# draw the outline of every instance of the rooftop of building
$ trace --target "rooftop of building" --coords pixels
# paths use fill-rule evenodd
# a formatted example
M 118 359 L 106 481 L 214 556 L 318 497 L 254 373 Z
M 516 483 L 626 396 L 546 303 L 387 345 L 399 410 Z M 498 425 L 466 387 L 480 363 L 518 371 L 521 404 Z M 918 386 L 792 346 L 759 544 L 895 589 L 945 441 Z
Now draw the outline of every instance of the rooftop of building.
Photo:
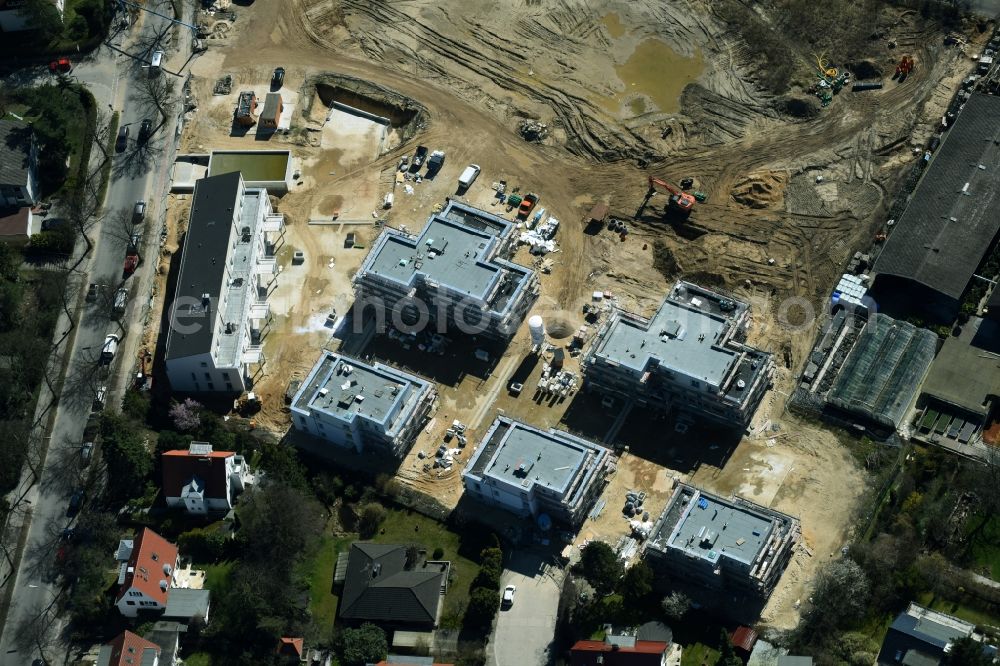
M 357 542 L 351 545 L 344 586 L 338 611 L 341 618 L 352 620 L 405 624 L 432 625 L 436 620 L 442 581 L 446 570 L 436 565 L 408 568 L 407 556 L 408 546 Z
M 279 92 L 269 92 L 266 96 L 263 110 L 261 114 L 263 118 L 273 118 L 279 111 L 282 105 L 282 98 Z
M 305 411 L 319 411 L 339 419 L 349 420 L 357 416 L 381 423 L 385 422 L 397 404 L 405 401 L 409 390 L 420 390 L 428 385 L 426 381 L 415 376 L 382 364 L 371 364 L 331 352 L 324 352 L 315 365 L 293 401 L 293 407 Z
M 725 499 L 681 483 L 664 511 L 657 531 L 650 540 L 650 546 L 662 551 L 673 547 L 688 555 L 716 564 L 723 556 L 747 565 L 754 561 L 775 529 L 775 519 L 779 519 L 778 528 L 788 529 L 792 519 L 784 514 L 745 502 Z
M 0 119 L 0 184 L 9 185 L 23 185 L 27 183 L 29 168 L 29 160 L 32 137 L 32 130 L 29 123 L 15 118 L 8 114 Z
M 922 387 L 922 393 L 980 416 L 987 416 L 992 398 L 1000 397 L 1000 363 L 993 352 L 976 346 L 979 331 L 984 328 L 995 329 L 997 324 L 973 316 L 962 328 L 962 334 L 958 337 L 951 336 L 946 339 L 930 367 Z
M 528 489 L 535 483 L 560 493 L 565 491 L 584 466 L 590 455 L 606 453 L 603 447 L 558 430 L 545 431 L 530 425 L 504 417 L 497 417 L 486 433 L 481 444 L 468 465 L 466 474 L 481 477 L 487 476 Z
M 0 209 L 0 238 L 9 237 L 7 238 L 29 237 L 34 230 L 32 228 L 32 216 L 30 207 L 26 206 L 17 208 Z
M 514 273 L 516 283 L 530 276 L 531 270 L 506 261 L 500 262 L 493 255 L 498 239 L 506 237 L 515 228 L 512 222 L 486 212 L 452 201 L 442 212 L 433 214 L 421 232 L 415 236 L 392 230 L 386 232 L 377 240 L 361 270 L 407 286 L 414 286 L 419 278 L 444 286 L 453 291 L 489 303 L 494 310 L 501 311 L 515 289 L 497 290 L 504 275 Z
M 96 666 L 154 666 L 161 651 L 160 647 L 154 643 L 143 638 L 127 630 L 105 645 L 101 646 L 97 657 Z
M 195 185 L 189 222 L 184 242 L 174 302 L 178 321 L 183 326 L 171 326 L 167 340 L 166 359 L 173 359 L 203 354 L 211 352 L 215 325 L 215 313 L 223 287 L 223 281 L 226 271 L 234 213 L 241 186 L 241 176 L 238 171 L 198 180 Z M 206 294 L 209 300 L 207 304 L 204 299 Z
M 198 479 L 204 488 L 204 497 L 209 498 L 219 498 L 228 499 L 227 474 L 227 459 L 234 456 L 235 452 L 214 451 L 209 443 L 201 442 L 192 442 L 188 449 L 165 451 L 161 457 L 162 489 L 165 497 L 181 497 L 183 488 L 194 478 Z
M 639 372 L 653 369 L 655 365 L 704 382 L 718 388 L 740 356 L 738 352 L 724 345 L 731 326 L 748 309 L 746 304 L 688 283 L 676 284 L 652 318 L 647 319 L 624 313 L 612 322 L 610 328 L 597 344 L 596 356 Z M 738 376 L 733 378 L 733 389 L 740 390 L 740 379 L 746 387 L 766 354 L 758 352 L 749 356 L 740 364 Z
M 129 589 L 134 588 L 141 591 L 148 597 L 165 605 L 168 598 L 168 591 L 173 571 L 178 559 L 178 548 L 149 528 L 144 528 L 135 540 L 127 561 L 122 563 L 119 578 L 120 587 L 116 601 L 124 597 Z
M 1000 97 L 974 93 L 966 103 L 924 173 L 874 266 L 875 273 L 899 276 L 925 285 L 956 300 L 966 288 L 976 268 L 996 237 L 1000 223 L 1000 127 L 995 120 L 1000 113 Z

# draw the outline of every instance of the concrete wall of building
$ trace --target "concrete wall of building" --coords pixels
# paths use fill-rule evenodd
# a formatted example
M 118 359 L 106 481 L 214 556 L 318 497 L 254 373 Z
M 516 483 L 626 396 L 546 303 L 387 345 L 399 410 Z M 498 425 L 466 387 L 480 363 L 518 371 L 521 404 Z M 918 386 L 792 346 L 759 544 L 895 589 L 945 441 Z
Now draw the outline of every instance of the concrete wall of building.
M 223 393 L 242 393 L 248 386 L 245 367 L 216 367 L 211 354 L 205 354 L 166 360 L 167 376 L 173 391 L 179 393 L 206 393 L 210 392 Z

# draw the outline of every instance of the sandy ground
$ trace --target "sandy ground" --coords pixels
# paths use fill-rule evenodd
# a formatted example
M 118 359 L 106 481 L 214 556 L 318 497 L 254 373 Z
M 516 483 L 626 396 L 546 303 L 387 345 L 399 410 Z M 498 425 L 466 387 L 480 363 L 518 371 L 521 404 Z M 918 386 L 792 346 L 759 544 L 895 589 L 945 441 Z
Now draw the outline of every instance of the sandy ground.
M 709 2 L 682 0 L 682 11 L 666 12 L 653 0 L 582 6 L 562 0 L 553 4 L 444 0 L 385 4 L 354 0 L 260 0 L 242 9 L 229 37 L 210 40 L 210 50 L 194 62 L 193 92 L 200 105 L 183 140 L 187 151 L 240 147 L 290 148 L 301 173 L 292 192 L 276 202 L 288 224 L 265 353 L 267 364 L 256 389 L 264 398 L 260 425 L 282 433 L 289 425 L 282 398 L 288 380 L 304 375 L 324 346 L 337 346 L 326 315 L 347 311 L 351 279 L 366 251 L 343 249 L 344 234 L 353 230 L 367 247 L 377 232 L 375 221 L 418 230 L 434 207 L 455 194 L 456 179 L 464 165 L 475 161 L 483 171 L 465 199 L 493 212 L 491 181 L 542 194 L 540 204 L 563 222 L 537 307 L 549 326 L 571 331 L 583 324 L 581 310 L 594 290 L 610 291 L 623 307 L 648 313 L 660 302 L 669 282 L 652 266 L 655 241 L 673 250 L 680 276 L 730 290 L 754 306 L 750 342 L 777 355 L 776 381 L 754 423 L 755 436 L 732 442 L 715 433 L 680 438 L 668 423 L 634 416 L 608 444 L 629 446 L 605 495 L 607 505 L 598 521 L 587 521 L 580 536 L 614 540 L 628 528 L 620 510 L 625 490 L 644 490 L 651 514 L 662 508 L 675 475 L 725 495 L 734 493 L 800 516 L 808 551 L 797 555 L 764 614 L 767 624 L 789 628 L 817 564 L 837 552 L 847 537 L 849 519 L 866 479 L 830 432 L 784 413 L 784 402 L 813 339 L 814 325 L 796 326 L 801 308 L 816 310 L 851 253 L 868 247 L 883 223 L 893 186 L 966 72 L 970 60 L 908 14 L 892 28 L 899 48 L 874 47 L 873 60 L 889 66 L 904 49 L 916 55 L 917 69 L 906 82 L 865 94 L 842 93 L 813 120 L 780 118 L 747 72 L 751 54 L 720 27 Z M 560 426 L 602 441 L 614 417 L 581 395 L 552 403 L 531 399 L 542 363 L 530 364 L 526 329 L 487 366 L 439 381 L 463 351 L 457 342 L 444 359 L 403 353 L 377 338 L 363 353 L 437 379 L 441 395 L 432 421 L 398 472 L 402 481 L 454 506 L 461 490 L 458 471 L 471 452 L 463 451 L 450 471 L 428 470 L 418 452 L 433 453 L 453 418 L 470 426 L 469 447 L 499 411 L 541 426 Z M 325 126 L 326 108 L 314 103 L 307 118 L 307 77 L 332 70 L 388 87 L 425 105 L 430 121 L 401 148 L 374 123 L 336 113 Z M 285 89 L 295 105 L 289 131 L 260 142 L 255 134 L 229 136 L 233 102 L 240 89 L 266 90 L 272 67 L 286 67 Z M 662 221 L 662 194 L 636 218 L 649 173 L 676 179 L 689 175 L 708 197 L 682 225 Z M 447 151 L 446 166 L 434 181 L 395 183 L 395 165 L 418 144 Z M 624 241 L 606 231 L 584 233 L 584 215 L 596 201 L 606 201 L 631 231 Z M 646 73 L 645 60 L 670 61 L 688 86 L 668 95 Z M 516 132 L 519 120 L 536 117 L 551 127 L 541 144 L 526 143 Z M 215 80 L 227 72 L 237 79 L 230 97 L 211 95 Z M 509 396 L 505 388 L 515 374 L 527 387 L 520 397 Z M 294 249 L 307 253 L 303 266 L 290 265 Z M 396 202 L 388 212 L 379 205 L 390 190 Z M 781 305 L 789 296 L 799 299 L 799 310 Z M 532 265 L 534 259 L 522 251 L 517 260 Z

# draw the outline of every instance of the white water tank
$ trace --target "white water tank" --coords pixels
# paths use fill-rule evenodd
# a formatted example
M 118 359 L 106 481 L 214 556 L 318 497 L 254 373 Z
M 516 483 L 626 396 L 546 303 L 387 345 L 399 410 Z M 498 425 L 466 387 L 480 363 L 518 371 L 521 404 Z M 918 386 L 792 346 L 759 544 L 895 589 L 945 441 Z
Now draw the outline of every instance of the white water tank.
M 542 317 L 538 315 L 533 315 L 528 321 L 529 332 L 531 337 L 532 346 L 540 346 L 544 344 L 545 338 L 545 329 Z

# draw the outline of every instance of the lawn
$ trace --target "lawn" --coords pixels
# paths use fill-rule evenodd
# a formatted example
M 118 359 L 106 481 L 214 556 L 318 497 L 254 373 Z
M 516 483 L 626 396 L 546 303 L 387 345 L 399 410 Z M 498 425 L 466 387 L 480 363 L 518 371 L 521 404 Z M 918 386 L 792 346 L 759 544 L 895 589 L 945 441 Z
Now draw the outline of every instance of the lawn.
M 472 552 L 478 552 L 479 544 L 472 542 L 477 539 L 466 537 L 465 544 L 462 537 L 445 526 L 427 517 L 401 509 L 389 508 L 385 520 L 373 541 L 381 543 L 419 544 L 426 548 L 429 559 L 436 548 L 443 549 L 442 559 L 450 561 L 452 565 L 452 579 L 445 598 L 443 618 L 461 616 L 467 604 L 470 584 L 478 573 L 479 567 L 475 562 L 460 554 L 471 548 Z M 333 577 L 338 553 L 349 549 L 351 543 L 359 539 L 358 535 L 335 536 L 331 533 L 326 533 L 314 556 L 303 563 L 302 570 L 310 586 L 310 611 L 319 626 L 329 626 L 334 623 L 338 598 L 332 591 Z
M 997 618 L 989 613 L 961 603 L 934 597 L 933 593 L 923 593 L 917 598 L 920 604 L 934 610 L 949 614 L 975 624 L 993 626 L 997 623 Z
M 202 652 L 197 652 L 183 658 L 183 662 L 185 666 L 211 666 L 212 662 L 212 659 L 210 654 Z
M 201 569 L 206 572 L 205 583 L 205 587 L 217 595 L 228 585 L 229 576 L 235 563 L 232 559 L 215 564 L 209 565 L 195 565 L 195 568 Z
M 682 653 L 681 666 L 713 666 L 719 658 L 720 654 L 718 651 L 700 643 L 689 646 L 685 646 Z
M 1000 518 L 994 515 L 973 539 L 969 551 L 975 563 L 974 571 L 981 573 L 985 570 L 989 572 L 989 577 L 1000 582 Z M 967 523 L 973 528 L 978 525 L 981 519 L 978 514 Z

